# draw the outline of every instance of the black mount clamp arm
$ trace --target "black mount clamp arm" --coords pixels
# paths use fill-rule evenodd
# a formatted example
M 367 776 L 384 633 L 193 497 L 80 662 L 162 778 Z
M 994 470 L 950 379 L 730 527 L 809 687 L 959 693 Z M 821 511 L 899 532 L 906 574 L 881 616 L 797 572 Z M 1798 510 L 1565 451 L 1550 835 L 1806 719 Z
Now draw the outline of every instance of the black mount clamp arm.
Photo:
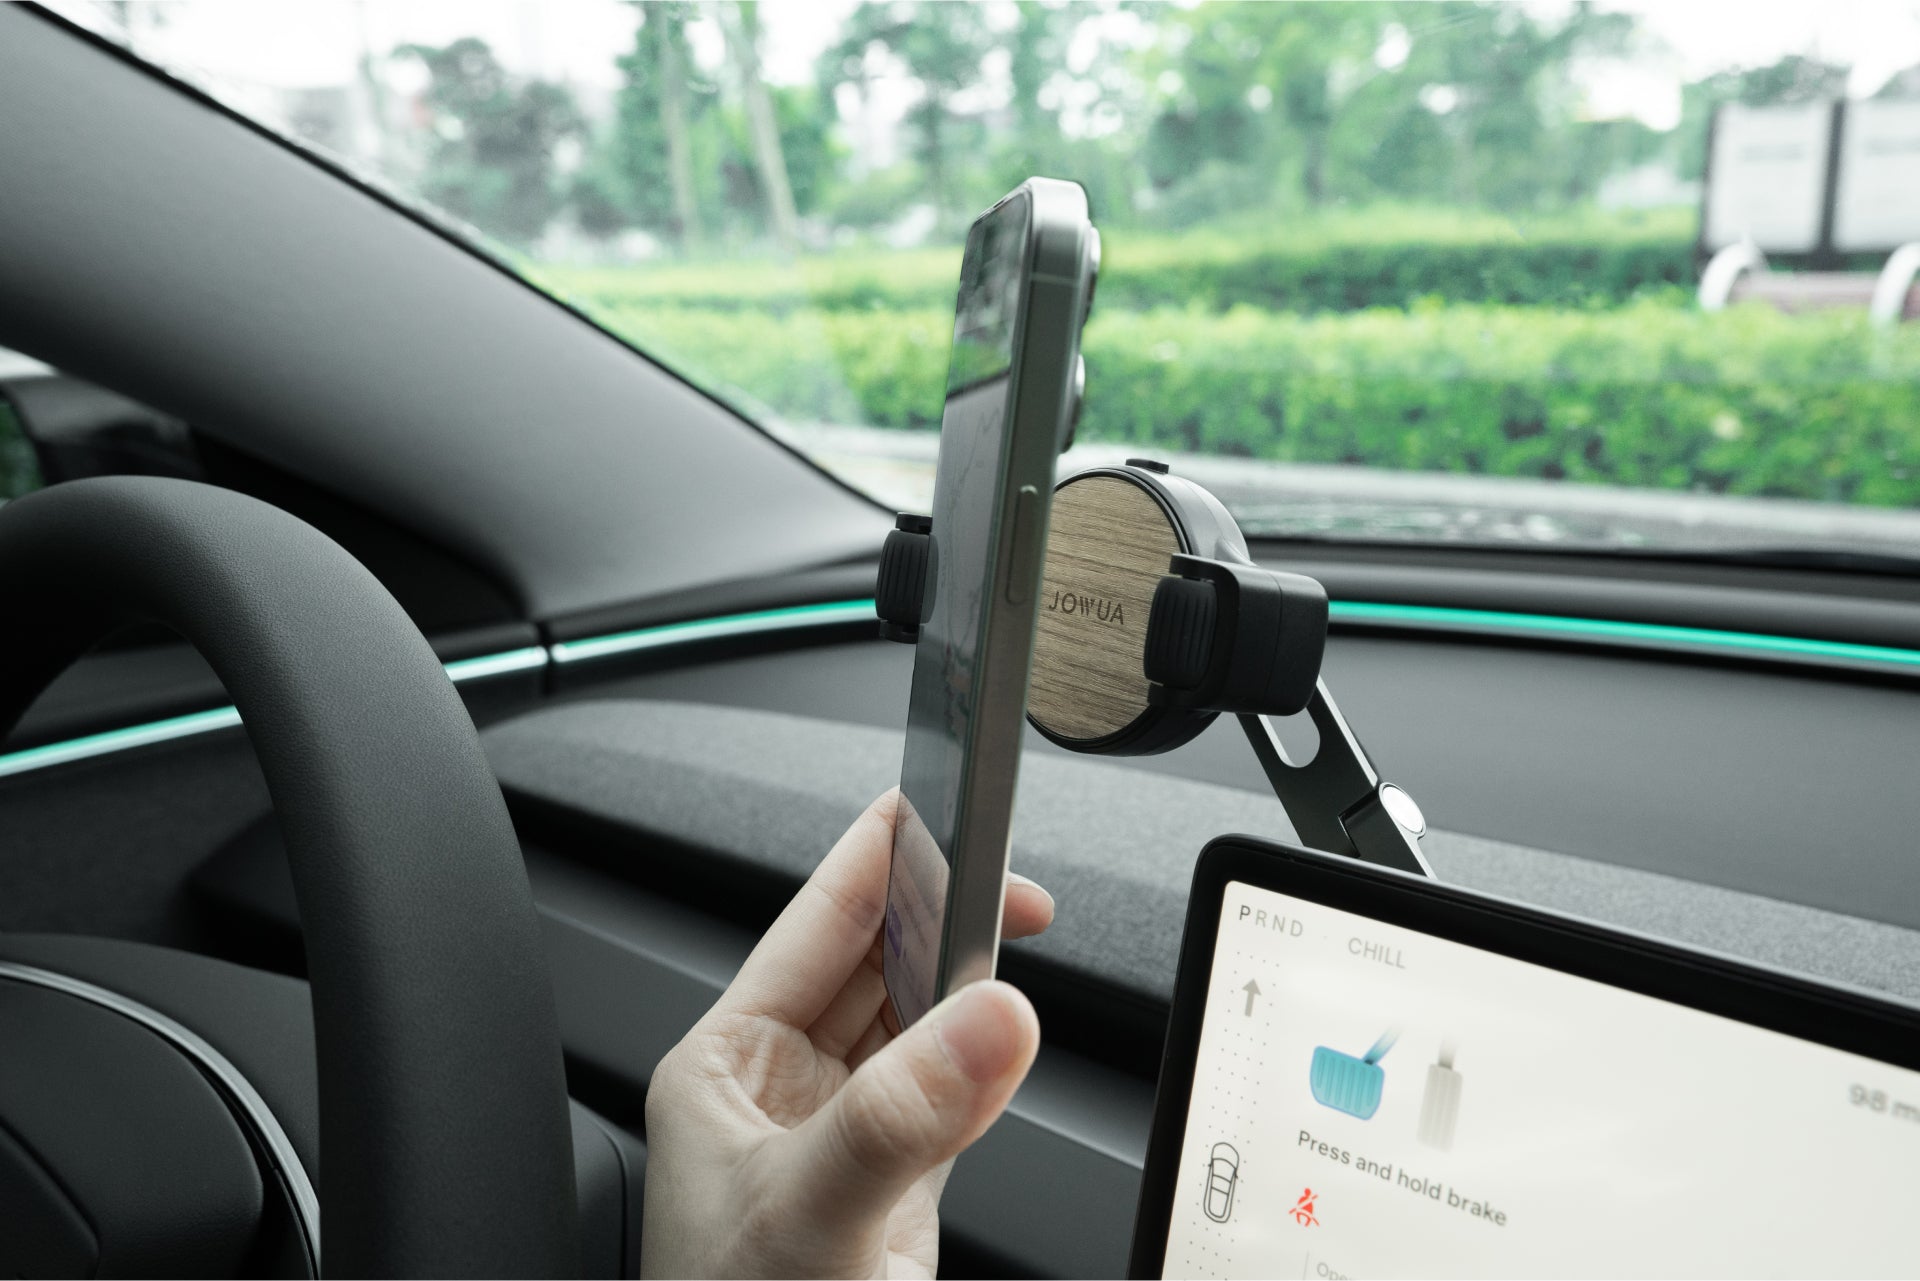
M 875 592 L 875 609 L 880 619 L 879 634 L 883 639 L 904 643 L 915 643 L 925 618 L 932 574 L 931 517 L 900 512 L 883 545 Z
M 1382 780 L 1320 676 L 1328 623 L 1328 602 L 1322 585 L 1308 577 L 1268 570 L 1248 562 L 1175 555 L 1155 592 L 1147 629 L 1145 662 L 1152 703 L 1198 712 L 1235 714 L 1304 845 L 1429 877 L 1433 874 L 1418 845 L 1426 822 L 1407 792 Z M 1294 763 L 1283 745 L 1273 718 L 1305 711 L 1318 731 L 1318 748 L 1305 763 Z

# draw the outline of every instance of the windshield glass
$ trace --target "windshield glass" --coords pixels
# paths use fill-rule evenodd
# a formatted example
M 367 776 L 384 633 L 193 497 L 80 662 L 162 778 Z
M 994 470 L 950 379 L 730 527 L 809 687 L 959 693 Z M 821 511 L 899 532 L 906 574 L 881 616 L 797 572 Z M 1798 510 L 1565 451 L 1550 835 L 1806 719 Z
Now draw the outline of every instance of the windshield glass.
M 1774 554 L 1837 551 L 1920 558 L 1920 250 L 1895 251 L 1920 239 L 1920 7 L 1908 0 L 1662 5 L 1648 2 L 1145 4 L 384 3 L 174 0 L 167 4 L 61 4 L 61 12 L 448 221 L 522 272 L 890 507 L 928 509 L 962 239 L 971 218 L 1031 173 L 1075 178 L 1088 189 L 1106 255 L 1086 342 L 1087 401 L 1069 468 L 1140 453 L 1159 457 L 1219 492 L 1254 535 Z

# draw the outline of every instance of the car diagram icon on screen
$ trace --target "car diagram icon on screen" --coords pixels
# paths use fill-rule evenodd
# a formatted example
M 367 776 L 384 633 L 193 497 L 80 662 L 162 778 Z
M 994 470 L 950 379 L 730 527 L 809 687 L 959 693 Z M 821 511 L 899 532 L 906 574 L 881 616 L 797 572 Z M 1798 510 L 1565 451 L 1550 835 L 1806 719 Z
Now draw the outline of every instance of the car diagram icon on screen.
M 1320 1045 L 1313 1052 L 1310 1069 L 1310 1087 L 1314 1098 L 1320 1104 L 1363 1120 L 1371 1118 L 1378 1109 L 1384 1088 L 1385 1074 L 1378 1062 L 1392 1047 L 1399 1035 L 1398 1029 L 1389 1029 L 1378 1038 L 1364 1056 L 1357 1057 Z
M 1207 1167 L 1203 1204 L 1203 1209 L 1208 1218 L 1224 1224 L 1231 1214 L 1238 1178 L 1240 1157 L 1237 1149 L 1223 1140 L 1213 1145 Z

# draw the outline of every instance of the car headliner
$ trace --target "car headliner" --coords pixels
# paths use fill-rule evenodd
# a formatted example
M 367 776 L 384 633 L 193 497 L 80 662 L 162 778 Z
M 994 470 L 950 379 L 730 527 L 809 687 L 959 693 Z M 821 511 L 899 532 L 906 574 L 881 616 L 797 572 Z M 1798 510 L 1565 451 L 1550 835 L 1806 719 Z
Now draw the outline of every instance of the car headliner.
M 191 422 L 195 428 L 369 508 L 469 560 L 507 589 L 531 618 L 546 619 L 718 581 L 781 573 L 873 553 L 889 524 L 885 513 L 733 413 L 474 251 L 217 105 L 43 12 L 7 4 L 0 22 L 0 171 L 15 176 L 0 207 L 0 342 Z

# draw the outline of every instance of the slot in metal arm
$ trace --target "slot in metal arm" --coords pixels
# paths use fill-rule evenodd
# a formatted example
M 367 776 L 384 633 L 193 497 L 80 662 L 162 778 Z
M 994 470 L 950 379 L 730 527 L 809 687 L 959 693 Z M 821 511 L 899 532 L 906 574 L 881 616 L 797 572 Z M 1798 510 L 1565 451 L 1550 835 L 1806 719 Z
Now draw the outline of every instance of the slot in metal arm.
M 1318 750 L 1304 765 L 1290 760 L 1269 715 L 1243 714 L 1237 717 L 1303 845 L 1432 878 L 1433 874 L 1418 843 L 1425 830 L 1425 819 L 1411 797 L 1396 785 L 1382 781 L 1366 753 L 1339 710 L 1324 681 L 1319 679 L 1306 709 L 1319 735 Z

